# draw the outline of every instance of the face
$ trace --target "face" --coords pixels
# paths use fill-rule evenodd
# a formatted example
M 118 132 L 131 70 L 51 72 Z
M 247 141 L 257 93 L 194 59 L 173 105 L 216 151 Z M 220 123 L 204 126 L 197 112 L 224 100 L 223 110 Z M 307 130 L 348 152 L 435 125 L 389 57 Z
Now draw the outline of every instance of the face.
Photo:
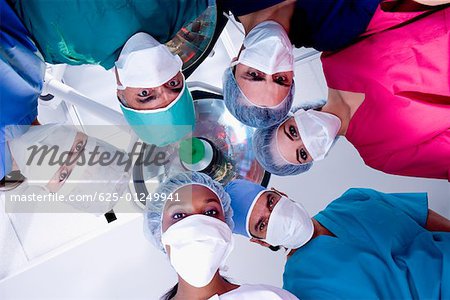
M 294 74 L 292 71 L 276 73 L 272 75 L 269 75 L 254 68 L 239 63 L 236 67 L 235 72 L 235 77 L 238 85 L 247 98 L 253 103 L 259 106 L 268 107 L 272 107 L 281 103 L 287 96 L 293 83 L 293 78 Z
M 176 75 L 164 84 L 158 87 L 152 88 L 138 88 L 126 87 L 125 90 L 117 90 L 118 99 L 125 99 L 126 103 L 126 106 L 138 110 L 149 110 L 162 108 L 166 107 L 175 100 L 182 90 L 183 86 L 183 75 L 180 71 Z M 120 85 L 118 77 L 117 80 Z M 117 70 L 116 75 L 117 77 Z
M 62 187 L 69 177 L 75 167 L 76 167 L 77 159 L 82 152 L 83 152 L 88 138 L 86 134 L 79 132 L 77 132 L 73 143 L 71 147 L 69 156 L 66 162 L 70 162 L 69 164 L 65 164 L 61 165 L 59 169 L 55 173 L 47 185 L 48 190 L 54 193 L 58 191 Z
M 254 238 L 259 239 L 264 239 L 266 238 L 268 223 L 270 219 L 270 216 L 275 206 L 281 198 L 282 193 L 279 192 L 274 189 L 273 190 L 264 192 L 258 199 L 255 204 L 251 213 L 249 220 L 249 229 L 250 233 Z
M 221 203 L 216 194 L 209 189 L 203 186 L 194 184 L 194 185 L 185 186 L 177 190 L 178 198 L 181 201 L 170 201 L 166 203 L 163 214 L 162 227 L 162 232 L 164 232 L 172 225 L 189 216 L 197 214 L 201 214 L 215 218 L 225 222 L 225 217 L 221 205 Z
M 280 152 L 284 159 L 293 164 L 302 164 L 310 162 L 313 160 L 311 156 L 304 145 L 300 136 L 295 119 L 292 117 L 279 126 L 277 133 L 277 141 Z

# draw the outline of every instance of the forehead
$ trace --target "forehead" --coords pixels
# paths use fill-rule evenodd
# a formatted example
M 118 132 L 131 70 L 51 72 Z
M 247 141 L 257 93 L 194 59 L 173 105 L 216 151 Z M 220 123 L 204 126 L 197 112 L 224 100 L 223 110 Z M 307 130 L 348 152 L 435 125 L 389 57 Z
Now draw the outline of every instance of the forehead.
M 165 212 L 176 205 L 177 206 L 181 206 L 194 208 L 194 209 L 199 207 L 206 203 L 210 202 L 210 200 L 215 200 L 215 202 L 220 204 L 220 200 L 217 195 L 212 190 L 205 186 L 197 184 L 191 184 L 182 187 L 174 191 L 170 198 L 173 198 L 173 200 L 167 202 L 164 208 Z M 167 198 L 170 195 L 166 195 Z
M 148 87 L 149 86 L 137 87 L 126 87 L 124 91 L 127 92 L 139 93 L 140 91 L 144 90 L 155 89 L 163 86 L 171 81 L 171 80 L 176 79 L 177 79 L 183 82 L 181 83 L 184 84 L 183 76 L 180 70 L 178 73 L 174 75 L 174 76 L 164 83 L 158 86 Z
M 266 106 L 270 107 L 278 104 L 285 99 L 289 92 L 290 88 L 289 86 L 285 86 L 275 83 L 271 75 L 265 74 L 265 80 L 256 81 L 254 80 L 250 80 L 246 75 L 247 69 L 255 69 L 247 67 L 238 67 L 242 64 L 238 64 L 236 68 L 235 78 L 237 83 L 242 92 L 247 98 L 251 102 L 258 105 L 262 106 Z M 262 89 L 264 92 L 260 93 Z

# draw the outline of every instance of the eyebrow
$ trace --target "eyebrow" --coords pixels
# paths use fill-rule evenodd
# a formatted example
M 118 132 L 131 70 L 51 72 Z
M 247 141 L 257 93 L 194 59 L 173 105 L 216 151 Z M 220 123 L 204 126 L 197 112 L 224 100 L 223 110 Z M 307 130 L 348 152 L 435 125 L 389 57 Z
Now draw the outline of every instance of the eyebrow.
M 297 148 L 296 152 L 296 156 L 297 160 L 300 164 L 304 164 L 302 163 L 304 162 L 300 161 L 299 152 Z
M 260 76 L 256 78 L 254 77 L 249 78 L 245 75 L 247 74 L 244 74 L 240 76 L 242 79 L 253 82 L 257 82 L 266 81 L 265 77 L 262 77 Z

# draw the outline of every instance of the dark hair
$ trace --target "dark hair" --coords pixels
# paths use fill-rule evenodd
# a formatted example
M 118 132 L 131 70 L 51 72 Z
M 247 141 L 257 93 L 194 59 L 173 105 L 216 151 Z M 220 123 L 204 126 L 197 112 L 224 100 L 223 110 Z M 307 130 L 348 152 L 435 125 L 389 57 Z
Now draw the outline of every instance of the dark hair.
M 169 300 L 173 298 L 176 294 L 178 290 L 178 283 L 165 294 L 159 299 L 161 300 Z
M 269 246 L 269 249 L 275 252 L 279 250 L 280 250 L 281 247 L 279 246 L 271 246 L 273 245 Z
M 161 300 L 169 300 L 173 298 L 176 294 L 178 290 L 178 283 L 165 294 L 159 299 Z M 223 277 L 222 277 L 227 283 L 231 283 L 230 282 L 227 278 Z

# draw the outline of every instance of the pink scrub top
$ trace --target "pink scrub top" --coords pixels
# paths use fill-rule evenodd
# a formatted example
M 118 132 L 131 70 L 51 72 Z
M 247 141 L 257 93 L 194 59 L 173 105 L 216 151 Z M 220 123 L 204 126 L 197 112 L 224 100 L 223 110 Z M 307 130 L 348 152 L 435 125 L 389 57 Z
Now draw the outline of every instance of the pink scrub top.
M 450 180 L 450 65 L 449 61 L 450 51 L 450 6 L 431 13 L 388 13 L 378 9 L 367 30 L 367 36 L 355 44 L 338 52 L 326 53 L 322 56 L 323 69 L 329 88 L 365 94 L 365 99 L 350 121 L 346 137 L 355 147 L 367 165 L 378 170 L 391 174 L 442 179 Z M 404 22 L 413 18 L 414 22 Z

